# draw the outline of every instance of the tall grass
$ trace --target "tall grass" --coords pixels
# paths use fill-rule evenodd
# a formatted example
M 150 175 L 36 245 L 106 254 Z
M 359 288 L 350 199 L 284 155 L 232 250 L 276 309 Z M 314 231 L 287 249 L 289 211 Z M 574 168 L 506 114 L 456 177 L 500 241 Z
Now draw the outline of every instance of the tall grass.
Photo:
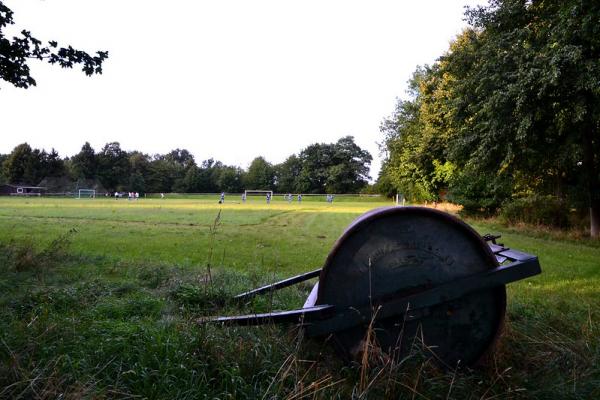
M 558 398 L 589 399 L 600 398 L 600 248 L 589 244 L 528 235 L 480 221 L 474 225 L 481 232 L 500 232 L 506 245 L 539 255 L 544 274 L 509 286 L 506 324 L 498 345 L 487 364 L 471 369 L 464 366 L 454 370 L 441 370 L 422 347 L 426 344 L 416 340 L 407 357 L 400 359 L 379 352 L 372 330 L 367 329 L 359 361 L 343 362 L 330 342 L 306 338 L 296 326 L 228 327 L 197 324 L 199 318 L 219 314 L 227 315 L 299 308 L 311 289 L 311 283 L 300 284 L 242 304 L 232 301 L 233 295 L 317 265 L 352 214 L 326 212 L 311 214 L 303 210 L 268 215 L 267 221 L 244 225 L 257 216 L 241 216 L 234 224 L 225 210 L 219 226 L 215 230 L 212 256 L 207 258 L 211 232 L 208 224 L 188 227 L 197 240 L 185 244 L 203 247 L 202 256 L 191 262 L 182 257 L 131 257 L 129 252 L 103 252 L 105 236 L 95 236 L 95 241 L 84 239 L 95 225 L 102 227 L 96 233 L 112 234 L 142 246 L 154 233 L 164 242 L 181 240 L 189 232 L 171 231 L 168 224 L 147 222 L 138 230 L 125 223 L 88 220 L 74 232 L 66 234 L 69 223 L 49 229 L 28 224 L 30 241 L 20 234 L 0 240 L 0 398 L 12 399 L 51 398 L 161 398 L 312 399 L 441 399 Z M 3 219 L 11 224 L 31 219 L 26 212 Z M 292 243 L 279 247 L 274 235 Z M 207 211 L 214 226 L 216 208 Z M 212 286 L 207 278 L 207 266 L 210 262 Z M 278 262 L 289 257 L 299 264 Z M 167 221 L 180 215 L 159 216 Z M 253 248 L 249 256 L 243 248 Z

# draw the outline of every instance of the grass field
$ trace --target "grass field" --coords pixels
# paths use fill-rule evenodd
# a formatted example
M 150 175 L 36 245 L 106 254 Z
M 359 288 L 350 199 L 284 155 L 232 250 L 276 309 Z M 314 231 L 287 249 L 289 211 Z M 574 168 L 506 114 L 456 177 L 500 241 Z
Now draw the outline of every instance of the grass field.
M 365 211 L 392 203 L 370 198 L 339 198 L 332 205 L 313 199 L 291 204 L 276 198 L 269 206 L 254 198 L 244 205 L 229 199 L 220 206 L 215 196 L 177 199 L 143 199 L 138 201 L 95 199 L 0 198 L 0 398 L 457 398 L 600 398 L 600 244 L 591 241 L 559 240 L 539 234 L 527 234 L 486 221 L 470 221 L 478 231 L 501 233 L 506 245 L 539 255 L 544 274 L 509 286 L 506 326 L 493 360 L 479 369 L 444 372 L 417 355 L 399 363 L 387 363 L 374 356 L 368 365 L 347 365 L 338 360 L 330 349 L 303 337 L 296 329 L 274 326 L 247 329 L 196 325 L 195 318 L 207 315 L 300 307 L 311 285 L 300 285 L 240 307 L 229 300 L 231 295 L 263 283 L 320 266 L 338 236 L 351 221 Z

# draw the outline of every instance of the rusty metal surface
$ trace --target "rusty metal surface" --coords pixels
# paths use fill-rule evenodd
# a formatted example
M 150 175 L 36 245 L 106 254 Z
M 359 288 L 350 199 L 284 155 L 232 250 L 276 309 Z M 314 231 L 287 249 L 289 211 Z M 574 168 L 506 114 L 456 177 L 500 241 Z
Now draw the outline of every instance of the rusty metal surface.
M 498 262 L 486 242 L 470 227 L 453 216 L 431 209 L 415 207 L 390 207 L 374 210 L 360 217 L 351 224 L 337 242 L 329 255 L 321 272 L 317 297 L 315 305 L 333 305 L 338 310 L 359 309 L 380 304 L 390 299 L 411 296 L 460 279 L 498 267 Z M 378 319 L 375 324 L 376 340 L 383 350 L 400 358 L 407 356 L 413 345 L 420 342 L 423 348 L 428 348 L 442 363 L 450 366 L 475 363 L 489 350 L 499 333 L 503 322 L 506 299 L 504 286 L 482 290 L 427 308 L 420 317 L 413 320 L 400 316 Z M 346 353 L 355 353 L 361 346 L 369 322 L 333 334 L 333 341 Z

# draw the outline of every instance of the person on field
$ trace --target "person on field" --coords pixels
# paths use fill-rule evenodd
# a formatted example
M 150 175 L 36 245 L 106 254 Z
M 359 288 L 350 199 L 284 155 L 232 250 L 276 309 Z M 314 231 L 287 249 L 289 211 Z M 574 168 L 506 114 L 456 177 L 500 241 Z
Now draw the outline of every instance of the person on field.
M 114 194 L 115 200 L 118 200 L 119 194 L 116 190 Z
M 139 192 L 135 192 L 135 200 L 138 200 L 139 198 Z
M 225 192 L 222 192 L 220 196 L 219 204 L 225 203 L 224 202 L 225 196 Z
M 246 193 L 243 193 L 241 197 L 242 198 L 242 202 L 245 203 L 246 201 Z
M 293 199 L 292 195 L 290 192 L 287 196 L 288 203 L 291 203 Z
M 266 196 L 266 200 L 267 204 L 270 204 L 271 198 L 271 193 L 267 193 Z

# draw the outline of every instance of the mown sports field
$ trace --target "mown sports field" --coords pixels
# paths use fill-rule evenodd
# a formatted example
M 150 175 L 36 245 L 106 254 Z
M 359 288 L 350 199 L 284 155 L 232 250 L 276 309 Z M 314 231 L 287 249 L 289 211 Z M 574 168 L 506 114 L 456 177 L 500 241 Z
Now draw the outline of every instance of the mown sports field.
M 104 398 L 466 398 L 597 398 L 600 394 L 600 244 L 505 228 L 491 221 L 468 221 L 481 233 L 501 233 L 504 244 L 539 256 L 544 274 L 508 286 L 507 322 L 493 360 L 486 366 L 471 370 L 443 372 L 418 354 L 395 365 L 373 357 L 368 364 L 348 365 L 339 360 L 331 349 L 317 342 L 303 339 L 298 330 L 288 327 L 230 328 L 196 325 L 199 316 L 295 308 L 301 306 L 312 285 L 300 285 L 241 306 L 228 300 L 234 294 L 273 280 L 319 267 L 339 235 L 354 218 L 373 208 L 393 204 L 380 198 L 336 198 L 332 205 L 319 198 L 289 203 L 278 197 L 268 206 L 261 197 L 244 203 L 230 195 L 221 205 L 216 195 L 190 198 L 142 199 L 0 198 L 0 398 Z

